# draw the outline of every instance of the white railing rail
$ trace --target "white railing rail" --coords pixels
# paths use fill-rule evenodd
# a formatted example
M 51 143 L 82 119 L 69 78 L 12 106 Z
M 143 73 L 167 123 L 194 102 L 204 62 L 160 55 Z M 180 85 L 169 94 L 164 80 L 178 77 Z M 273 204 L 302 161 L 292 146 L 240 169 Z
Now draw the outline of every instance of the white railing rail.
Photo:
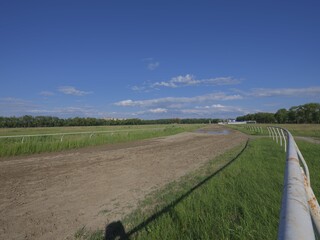
M 270 137 L 282 146 L 284 142 L 284 148 L 287 153 L 286 160 L 286 164 L 284 180 L 284 185 L 280 217 L 280 222 L 278 234 L 278 239 L 285 240 L 315 239 L 319 236 L 320 230 L 320 207 L 311 187 L 308 167 L 293 137 L 289 131 L 285 129 L 277 127 L 267 127 L 268 132 Z

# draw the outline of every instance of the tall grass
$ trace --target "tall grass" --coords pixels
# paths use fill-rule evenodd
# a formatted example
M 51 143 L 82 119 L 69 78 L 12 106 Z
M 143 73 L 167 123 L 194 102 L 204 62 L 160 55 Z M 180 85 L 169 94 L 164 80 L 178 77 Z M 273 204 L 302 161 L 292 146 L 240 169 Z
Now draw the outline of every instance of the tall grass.
M 74 135 L 44 136 L 17 138 L 5 138 L 0 139 L 0 157 L 34 154 L 35 153 L 60 151 L 70 149 L 75 149 L 90 146 L 105 144 L 121 143 L 126 142 L 156 137 L 166 136 L 175 134 L 186 131 L 191 131 L 196 129 L 203 125 L 162 125 L 160 129 L 152 129 L 156 127 L 149 126 L 142 128 L 140 125 L 135 128 L 131 126 L 118 127 L 112 128 L 108 127 L 107 130 L 111 130 L 115 131 L 120 130 L 122 131 L 111 133 L 83 134 Z M 79 128 L 63 128 L 65 129 L 41 128 L 37 133 L 36 129 L 29 129 L 29 132 L 25 129 L 19 129 L 22 131 L 14 130 L 16 131 L 10 130 L 11 135 L 30 134 L 50 133 L 63 132 L 95 131 L 102 131 L 107 129 L 105 128 L 88 128 L 83 127 Z
M 298 140 L 300 141 L 296 141 L 299 148 L 307 163 L 309 169 L 310 175 L 310 179 L 312 188 L 319 202 L 320 198 L 320 178 L 319 174 L 320 170 L 320 145 L 315 143 L 311 143 L 304 141 Z
M 140 129 L 163 128 L 169 126 L 173 126 L 168 124 L 169 125 L 122 125 L 116 126 L 118 125 L 112 126 L 83 126 L 61 127 L 43 127 L 21 128 L 0 128 L 0 136 L 15 135 L 24 135 L 43 134 L 62 133 L 83 132 L 106 131 L 125 130 Z M 176 124 L 175 126 L 181 126 L 177 124 Z

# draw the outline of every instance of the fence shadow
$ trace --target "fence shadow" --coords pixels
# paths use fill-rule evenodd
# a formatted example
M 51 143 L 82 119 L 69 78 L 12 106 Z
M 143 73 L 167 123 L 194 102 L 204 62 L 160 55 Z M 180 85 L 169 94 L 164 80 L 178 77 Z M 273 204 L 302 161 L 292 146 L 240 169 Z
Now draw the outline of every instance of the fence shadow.
M 158 218 L 162 215 L 168 212 L 180 202 L 190 195 L 191 193 L 203 185 L 215 176 L 226 168 L 231 164 L 244 152 L 248 145 L 249 139 L 248 139 L 244 147 L 233 159 L 209 176 L 207 177 L 189 190 L 178 198 L 165 207 L 159 211 L 155 213 L 145 220 L 126 233 L 123 225 L 121 221 L 113 222 L 107 225 L 105 231 L 105 240 L 129 240 L 130 238 L 129 237 L 135 233 L 145 228 L 149 224 Z
M 105 231 L 105 240 L 127 240 L 129 239 L 125 231 L 123 224 L 119 221 L 115 222 L 113 222 L 107 225 Z

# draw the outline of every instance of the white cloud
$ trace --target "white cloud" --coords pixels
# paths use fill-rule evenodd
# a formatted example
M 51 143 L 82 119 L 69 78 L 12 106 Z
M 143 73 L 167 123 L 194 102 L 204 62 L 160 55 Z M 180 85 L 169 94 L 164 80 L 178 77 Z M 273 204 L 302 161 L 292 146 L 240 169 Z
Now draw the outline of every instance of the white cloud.
M 0 101 L 0 116 L 15 116 L 28 114 L 28 111 L 33 108 L 38 107 L 38 105 L 33 103 L 32 101 L 28 100 L 21 99 L 12 97 L 8 97 L 6 98 L 1 98 Z
M 206 94 L 208 95 L 203 95 L 192 97 L 172 97 L 160 98 L 144 100 L 136 100 L 138 101 L 130 100 L 131 99 L 127 100 L 120 101 L 115 103 L 116 106 L 129 107 L 147 107 L 167 105 L 175 104 L 179 104 L 198 103 L 208 101 L 215 101 L 219 100 L 220 101 L 235 100 L 242 99 L 242 96 L 237 94 L 238 95 L 228 95 L 224 93 L 220 92 L 216 92 L 218 93 Z
M 234 85 L 239 84 L 242 82 L 238 79 L 235 79 L 231 77 L 216 77 L 218 78 L 204 79 L 203 82 L 204 83 L 208 85 Z
M 258 97 L 266 97 L 279 96 L 298 97 L 309 97 L 320 96 L 320 87 L 309 87 L 307 88 L 276 88 L 272 89 L 268 88 L 257 88 L 253 89 L 248 93 L 242 92 L 245 94 L 249 96 Z
M 151 85 L 151 88 L 158 87 L 165 87 L 176 88 L 180 86 L 186 86 L 195 85 L 199 83 L 199 80 L 195 80 L 193 76 L 188 74 L 185 76 L 180 76 L 174 77 L 170 80 L 168 81 L 156 82 Z
M 5 105 L 13 107 L 16 106 L 22 107 L 27 106 L 34 106 L 34 103 L 33 105 L 32 101 L 22 99 L 11 97 L 7 97 L 5 98 L 1 98 L 0 101 L 0 105 Z
M 108 115 L 106 112 L 102 112 L 90 106 L 79 107 L 75 107 L 71 106 L 69 107 L 57 107 L 50 109 L 46 109 L 36 108 L 29 111 L 29 113 L 34 114 L 38 114 L 51 115 L 63 117 L 74 117 L 78 116 L 91 117 L 103 117 Z
M 161 118 L 172 118 L 172 116 L 176 116 L 182 118 L 227 118 L 231 117 L 233 118 L 240 115 L 244 115 L 250 113 L 250 110 L 237 106 L 224 105 L 220 104 L 211 104 L 213 105 L 195 106 L 190 106 L 185 108 L 173 109 L 161 108 L 157 108 L 147 109 L 143 111 L 138 111 L 125 114 L 128 116 L 143 117 L 149 116 L 147 117 L 154 117 L 154 114 L 161 114 Z M 157 118 L 160 116 L 156 116 Z
M 151 85 L 151 87 L 169 87 L 173 88 L 191 86 L 211 86 L 230 85 L 239 84 L 240 80 L 232 78 L 233 77 L 221 77 L 205 79 L 198 79 L 194 76 L 190 74 L 188 74 L 184 76 L 181 75 L 176 77 L 171 78 L 169 81 L 165 82 L 157 82 Z
M 47 91 L 42 91 L 41 90 L 40 95 L 47 97 L 55 95 L 53 92 Z
M 152 62 L 147 64 L 149 65 L 147 66 L 149 70 L 153 71 L 153 70 L 157 69 L 160 65 L 160 63 L 158 62 Z
M 139 101 L 128 100 L 125 100 L 115 103 L 115 105 L 124 107 L 131 106 L 135 106 L 139 104 L 137 102 Z
M 160 63 L 159 62 L 154 60 L 153 58 L 145 58 L 141 60 L 147 64 L 147 68 L 151 71 L 155 70 L 156 69 L 160 66 Z
M 274 102 L 272 103 L 267 103 L 263 104 L 263 106 L 270 107 L 282 106 L 281 105 L 281 104 L 279 101 L 278 103 Z
M 180 113 L 187 114 L 191 114 L 194 116 L 212 116 L 216 117 L 227 116 L 235 116 L 241 114 L 246 114 L 250 112 L 250 111 L 237 106 L 227 106 L 219 104 L 212 104 L 214 105 L 206 106 L 197 106 L 193 108 L 182 109 Z
M 167 81 L 160 81 L 152 83 L 145 83 L 141 86 L 134 86 L 132 89 L 136 91 L 142 91 L 148 89 L 170 88 L 175 88 L 191 86 L 213 86 L 232 85 L 239 84 L 241 81 L 237 79 L 230 77 L 222 77 L 203 79 L 197 79 L 194 75 L 190 74 L 185 74 L 187 75 L 181 75 L 174 77 Z
M 134 86 L 130 88 L 134 91 L 141 91 L 145 90 L 145 87 L 142 87 Z
M 65 94 L 70 95 L 78 96 L 82 96 L 90 94 L 92 94 L 92 92 L 88 92 L 79 90 L 72 86 L 63 86 L 59 88 L 59 91 Z
M 174 88 L 178 86 L 174 83 L 170 82 L 157 82 L 151 85 L 151 88 L 158 87 L 169 87 Z
M 11 116 L 34 115 L 47 115 L 63 117 L 73 117 L 77 116 L 94 117 L 104 117 L 108 115 L 108 113 L 99 110 L 91 106 L 86 105 L 79 107 L 72 107 L 74 106 L 66 107 L 54 107 L 50 108 L 43 105 L 35 104 L 33 101 L 16 98 L 10 97 L 5 98 L 0 98 L 0 116 Z
M 158 108 L 154 109 L 150 109 L 149 112 L 154 113 L 166 113 L 169 111 L 167 109 L 163 108 Z

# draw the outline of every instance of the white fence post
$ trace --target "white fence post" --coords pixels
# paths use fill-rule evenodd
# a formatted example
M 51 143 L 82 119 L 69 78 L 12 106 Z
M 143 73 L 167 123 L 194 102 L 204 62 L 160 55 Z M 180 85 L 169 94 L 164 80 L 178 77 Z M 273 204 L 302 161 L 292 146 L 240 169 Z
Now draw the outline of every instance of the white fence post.
M 286 138 L 283 130 L 283 129 L 281 129 L 281 131 L 284 141 L 284 149 L 286 153 L 287 150 Z
M 281 134 L 279 130 L 279 128 L 276 128 L 277 131 L 279 135 L 280 141 L 280 146 L 282 146 L 282 138 Z

